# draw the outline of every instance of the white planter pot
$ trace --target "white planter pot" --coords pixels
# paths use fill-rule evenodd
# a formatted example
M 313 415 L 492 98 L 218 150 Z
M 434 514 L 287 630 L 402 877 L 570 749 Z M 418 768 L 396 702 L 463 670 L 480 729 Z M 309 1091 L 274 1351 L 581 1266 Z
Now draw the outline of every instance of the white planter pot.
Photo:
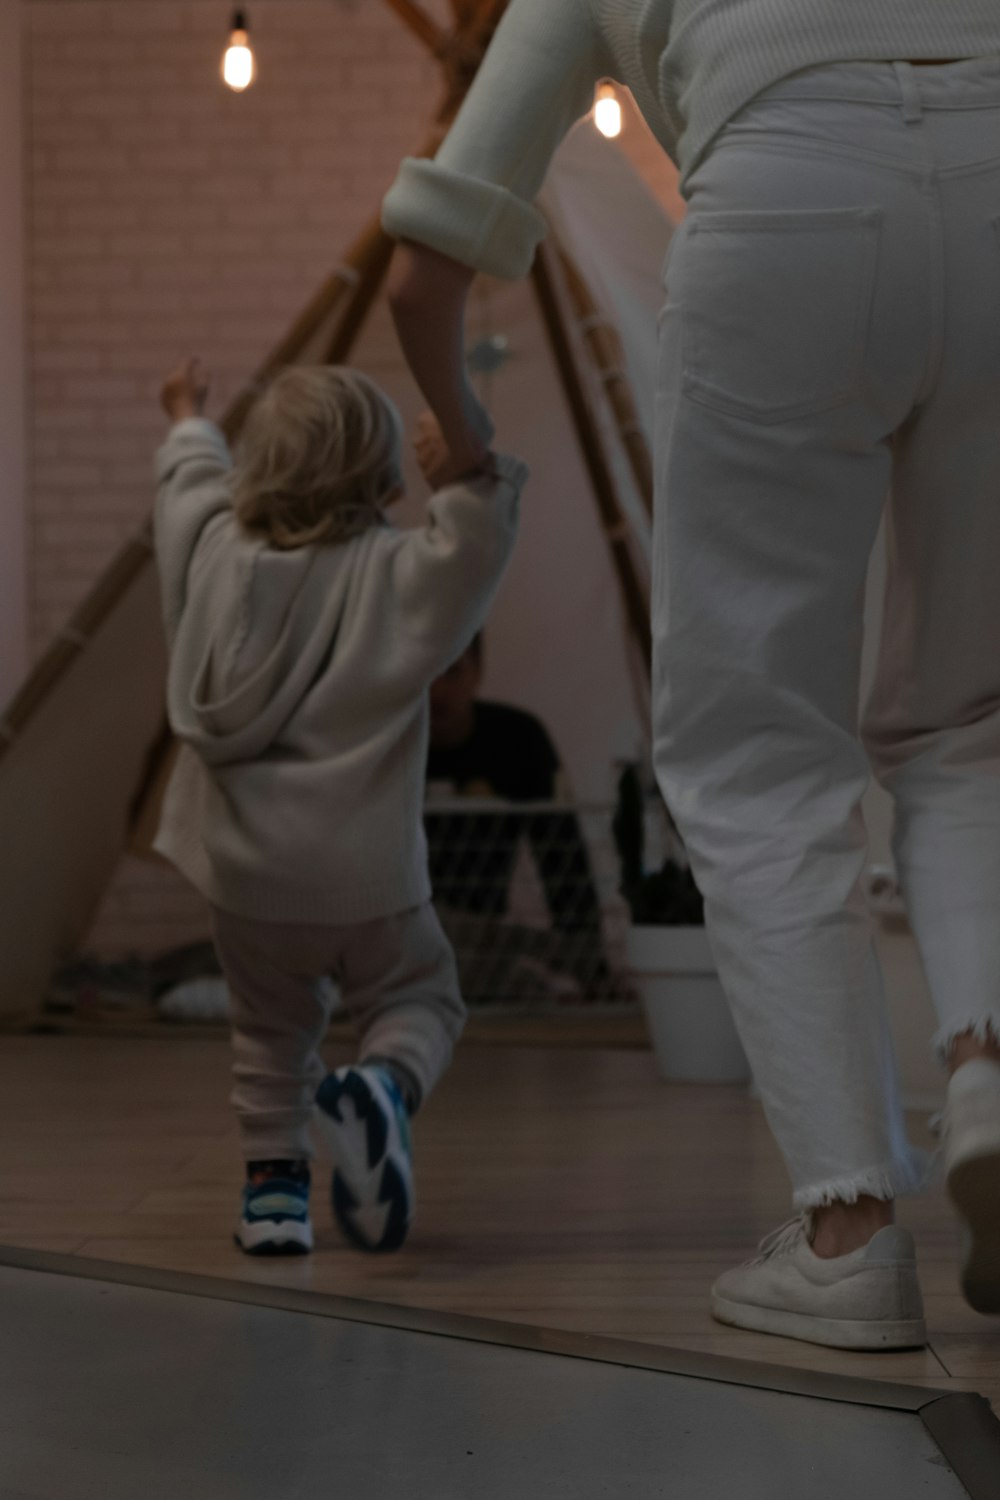
M 628 931 L 625 954 L 646 1015 L 659 1071 L 668 1081 L 743 1082 L 750 1080 L 750 1070 L 713 962 L 704 927 L 636 926 Z

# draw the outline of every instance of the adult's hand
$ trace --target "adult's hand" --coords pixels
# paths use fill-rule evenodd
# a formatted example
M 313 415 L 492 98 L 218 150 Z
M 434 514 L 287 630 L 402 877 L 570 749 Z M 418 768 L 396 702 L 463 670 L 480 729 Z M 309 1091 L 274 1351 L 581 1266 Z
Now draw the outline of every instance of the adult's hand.
M 421 414 L 416 423 L 413 442 L 418 464 L 430 489 L 437 490 L 448 484 L 490 467 L 493 459 L 488 448 L 480 442 L 468 443 L 455 452 L 451 449 L 445 439 L 439 423 L 433 413 L 428 411 Z

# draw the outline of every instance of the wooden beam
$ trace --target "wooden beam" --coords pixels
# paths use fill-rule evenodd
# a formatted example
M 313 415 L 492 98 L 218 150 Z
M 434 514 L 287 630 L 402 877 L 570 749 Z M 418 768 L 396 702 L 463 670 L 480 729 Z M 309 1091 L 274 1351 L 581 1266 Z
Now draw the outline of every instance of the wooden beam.
M 379 218 L 376 214 L 349 249 L 338 267 L 326 280 L 298 317 L 289 332 L 268 355 L 240 393 L 230 404 L 219 423 L 229 441 L 237 437 L 253 405 L 263 390 L 283 368 L 296 362 L 311 340 L 318 335 L 323 324 L 358 284 L 364 267 L 383 234 Z
M 326 349 L 325 363 L 340 364 L 348 360 L 387 275 L 396 244 L 382 229 L 377 217 L 364 236 L 364 244 L 358 256 L 350 260 L 358 275 L 345 311 Z M 411 155 L 420 158 L 433 158 L 442 140 L 442 132 L 435 128 Z
M 617 575 L 625 616 L 631 635 L 639 647 L 647 670 L 651 670 L 652 649 L 649 600 L 639 578 L 629 544 L 629 527 L 620 506 L 610 466 L 577 364 L 572 342 L 565 321 L 557 287 L 557 270 L 553 252 L 543 244 L 537 252 L 532 274 L 533 283 L 574 425 L 590 478 L 602 526 Z
M 653 515 L 653 469 L 649 445 L 639 419 L 632 389 L 625 366 L 624 350 L 618 332 L 599 311 L 584 277 L 564 248 L 553 237 L 567 290 L 575 313 L 582 338 L 591 355 L 597 376 L 605 390 L 639 494 L 648 515 Z
M 385 0 L 391 9 L 395 12 L 414 35 L 438 57 L 444 52 L 448 39 L 448 33 L 414 0 Z
M 64 627 L 58 633 L 7 707 L 0 724 L 0 760 L 4 755 L 33 715 L 41 706 L 136 579 L 153 562 L 152 526 L 148 524 L 121 548 Z
M 477 36 L 489 40 L 510 0 L 450 0 L 452 11 L 455 16 L 457 37 L 468 40 Z
M 479 0 L 468 7 L 465 18 L 459 21 L 449 38 L 441 54 L 445 84 L 445 96 L 436 118 L 440 125 L 450 125 L 461 106 L 476 76 L 498 25 L 507 7 L 508 0 Z
M 374 243 L 358 284 L 327 348 L 324 362 L 337 366 L 347 361 L 385 280 L 395 248 L 395 241 L 383 233 Z

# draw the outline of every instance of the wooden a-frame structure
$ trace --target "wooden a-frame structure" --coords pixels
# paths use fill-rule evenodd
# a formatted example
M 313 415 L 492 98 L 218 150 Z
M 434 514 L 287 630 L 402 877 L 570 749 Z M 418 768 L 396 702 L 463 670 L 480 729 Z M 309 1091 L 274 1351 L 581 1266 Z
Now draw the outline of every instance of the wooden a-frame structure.
M 160 617 L 150 521 L 116 556 L 40 660 L 0 719 L 0 836 L 5 854 L 0 869 L 0 1022 L 21 1020 L 36 1009 L 54 964 L 83 938 L 123 849 L 147 851 L 174 750 L 164 710 L 165 652 Z M 650 642 L 648 587 L 637 567 L 608 452 L 590 393 L 595 378 L 604 392 L 638 493 L 648 513 L 652 513 L 652 471 L 649 451 L 623 367 L 619 337 L 597 310 L 584 278 L 552 233 L 537 253 L 531 279 L 614 566 L 628 633 L 648 672 Z M 282 368 L 300 362 L 347 362 L 387 275 L 394 246 L 375 216 L 224 414 L 220 424 L 230 442 L 236 439 L 258 394 Z M 449 0 L 454 25 L 444 29 L 414 0 L 385 1 L 442 66 L 445 90 L 428 136 L 414 154 L 432 157 L 464 99 L 508 0 Z M 593 365 L 589 380 L 580 361 Z

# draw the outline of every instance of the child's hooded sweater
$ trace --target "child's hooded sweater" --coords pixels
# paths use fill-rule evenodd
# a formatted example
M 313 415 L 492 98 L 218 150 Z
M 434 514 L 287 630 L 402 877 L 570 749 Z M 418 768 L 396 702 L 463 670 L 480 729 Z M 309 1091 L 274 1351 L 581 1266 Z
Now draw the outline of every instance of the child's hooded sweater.
M 170 659 L 167 696 L 170 724 L 183 746 L 165 801 L 156 845 L 212 903 L 239 916 L 279 922 L 355 924 L 408 909 L 430 898 L 422 813 L 431 681 L 456 659 L 483 623 L 515 541 L 519 495 L 528 471 L 513 459 L 499 458 L 496 475 L 447 486 L 430 500 L 428 525 L 407 531 L 378 525 L 346 543 L 279 551 L 243 532 L 230 506 L 230 454 L 217 427 L 195 418 L 176 425 L 157 457 L 156 546 Z

